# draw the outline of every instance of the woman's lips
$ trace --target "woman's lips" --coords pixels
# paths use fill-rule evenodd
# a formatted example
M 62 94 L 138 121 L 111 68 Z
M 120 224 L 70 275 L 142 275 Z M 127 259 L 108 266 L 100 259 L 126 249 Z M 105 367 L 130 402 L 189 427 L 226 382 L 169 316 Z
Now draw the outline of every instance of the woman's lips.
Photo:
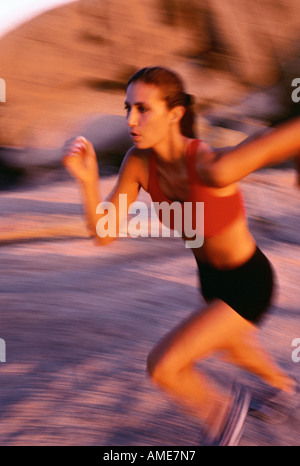
M 140 134 L 133 131 L 129 133 L 131 134 L 130 135 L 131 137 L 134 141 L 139 139 L 140 138 Z

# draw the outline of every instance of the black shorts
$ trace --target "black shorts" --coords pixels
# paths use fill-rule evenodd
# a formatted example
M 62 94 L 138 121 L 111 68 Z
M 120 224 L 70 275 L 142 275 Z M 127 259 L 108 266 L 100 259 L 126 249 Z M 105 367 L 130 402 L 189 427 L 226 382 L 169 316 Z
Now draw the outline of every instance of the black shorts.
M 208 302 L 216 298 L 223 300 L 240 315 L 251 322 L 257 323 L 265 313 L 271 302 L 274 286 L 274 275 L 272 267 L 269 261 L 257 246 L 255 253 L 246 263 L 233 269 L 218 269 L 207 263 L 202 263 L 197 261 L 201 285 L 201 289 L 204 299 Z

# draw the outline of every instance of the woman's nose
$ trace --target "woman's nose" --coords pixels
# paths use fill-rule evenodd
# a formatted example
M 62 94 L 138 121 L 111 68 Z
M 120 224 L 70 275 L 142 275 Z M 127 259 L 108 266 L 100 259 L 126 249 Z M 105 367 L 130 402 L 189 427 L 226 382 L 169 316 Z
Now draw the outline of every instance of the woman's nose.
M 137 125 L 137 115 L 133 108 L 129 112 L 128 110 L 127 119 L 127 123 L 129 127 L 133 127 Z

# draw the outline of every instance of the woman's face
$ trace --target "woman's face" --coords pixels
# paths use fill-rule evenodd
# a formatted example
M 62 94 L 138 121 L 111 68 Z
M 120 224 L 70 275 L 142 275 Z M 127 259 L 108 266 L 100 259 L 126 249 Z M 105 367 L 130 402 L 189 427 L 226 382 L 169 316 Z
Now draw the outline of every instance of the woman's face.
M 125 108 L 127 112 L 127 123 L 129 127 L 131 137 L 135 146 L 141 149 L 153 148 L 158 147 L 160 143 L 164 142 L 168 136 L 170 127 L 170 112 L 167 107 L 166 102 L 162 99 L 159 88 L 157 86 L 137 81 L 128 85 L 125 104 Z

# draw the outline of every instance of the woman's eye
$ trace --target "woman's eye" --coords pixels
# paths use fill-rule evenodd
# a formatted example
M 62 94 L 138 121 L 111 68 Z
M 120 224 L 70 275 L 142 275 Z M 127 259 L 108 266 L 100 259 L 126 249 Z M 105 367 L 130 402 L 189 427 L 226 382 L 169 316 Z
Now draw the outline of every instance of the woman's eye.
M 138 110 L 140 113 L 145 113 L 148 109 L 144 106 L 140 106 L 139 105 Z

